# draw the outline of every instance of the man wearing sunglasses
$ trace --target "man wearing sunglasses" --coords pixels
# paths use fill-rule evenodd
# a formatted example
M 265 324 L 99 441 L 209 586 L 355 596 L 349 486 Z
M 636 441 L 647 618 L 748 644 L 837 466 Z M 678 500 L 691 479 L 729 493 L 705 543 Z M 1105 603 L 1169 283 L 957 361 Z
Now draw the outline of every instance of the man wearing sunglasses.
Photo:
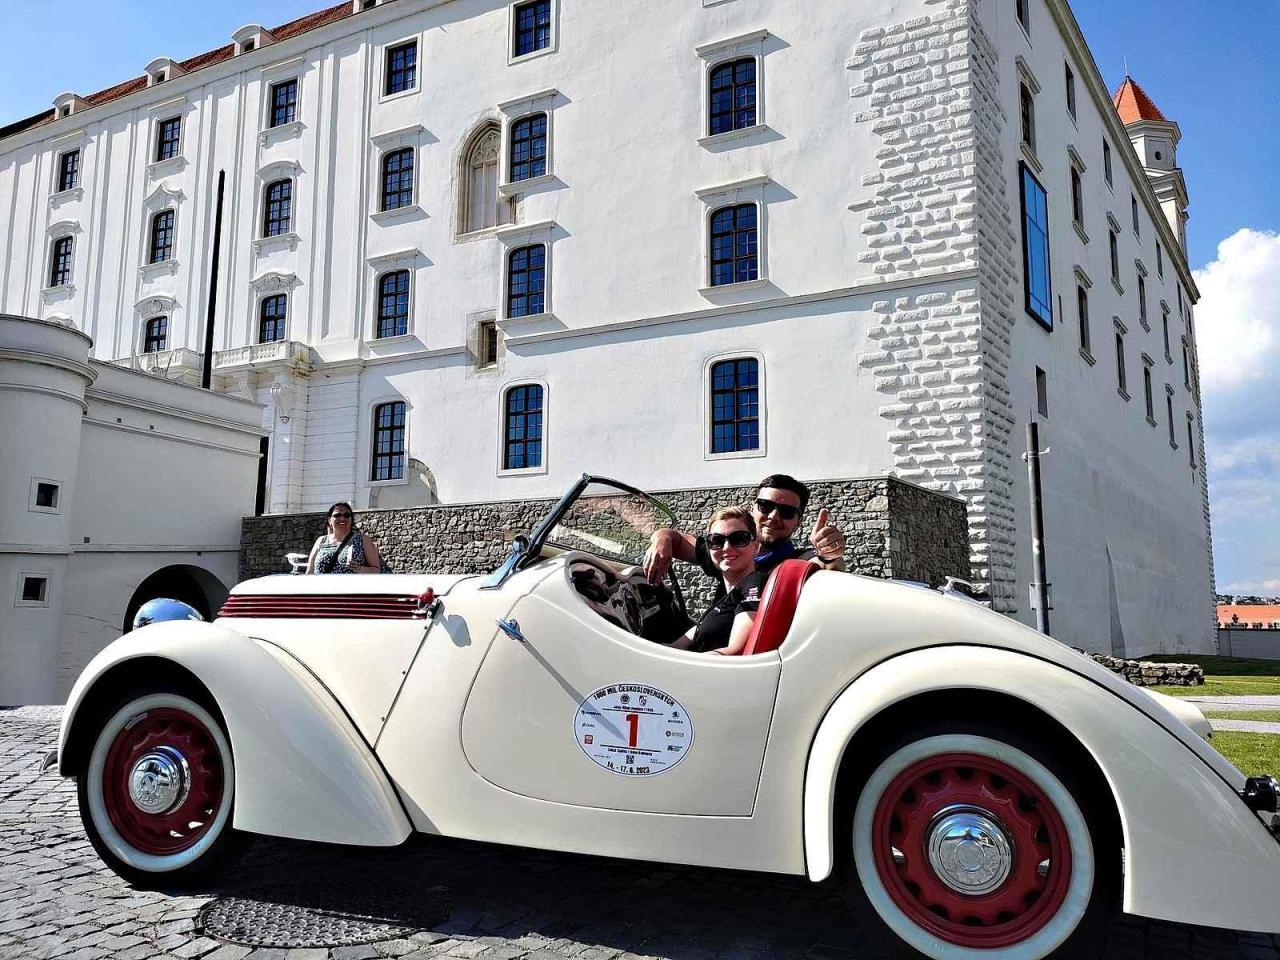
M 776 474 L 765 478 L 759 485 L 751 509 L 758 531 L 759 551 L 755 559 L 757 571 L 767 576 L 783 560 L 794 558 L 817 561 L 827 570 L 844 571 L 845 536 L 837 527 L 830 523 L 828 510 L 820 509 L 809 538 L 809 548 L 801 549 L 792 539 L 799 527 L 810 494 L 807 486 L 789 475 Z M 720 580 L 720 574 L 712 561 L 705 536 L 697 536 L 668 528 L 655 531 L 645 557 L 645 571 L 652 583 L 660 582 L 667 572 L 673 559 L 698 564 L 708 575 Z M 724 589 L 722 583 L 717 592 L 718 598 Z

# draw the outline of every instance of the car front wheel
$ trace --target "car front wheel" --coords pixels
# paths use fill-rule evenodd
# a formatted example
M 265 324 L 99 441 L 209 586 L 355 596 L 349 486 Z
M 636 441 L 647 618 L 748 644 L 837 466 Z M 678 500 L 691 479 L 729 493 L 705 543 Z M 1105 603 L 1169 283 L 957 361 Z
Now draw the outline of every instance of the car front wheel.
M 139 886 L 177 885 L 207 874 L 243 850 L 248 838 L 230 827 L 234 787 L 234 765 L 229 742 L 218 720 L 203 705 L 177 692 L 152 692 L 135 695 L 110 712 L 93 742 L 86 768 L 78 782 L 80 813 L 91 842 L 104 861 L 117 873 Z
M 939 732 L 933 735 L 906 736 L 887 749 L 861 786 L 853 819 L 853 859 L 873 924 L 878 921 L 910 953 L 934 958 L 979 957 L 1031 959 L 1075 954 L 1102 930 L 1108 906 L 1106 870 L 1100 866 L 1098 835 L 1091 829 L 1084 792 L 1075 784 L 1068 767 L 1043 750 L 999 734 Z

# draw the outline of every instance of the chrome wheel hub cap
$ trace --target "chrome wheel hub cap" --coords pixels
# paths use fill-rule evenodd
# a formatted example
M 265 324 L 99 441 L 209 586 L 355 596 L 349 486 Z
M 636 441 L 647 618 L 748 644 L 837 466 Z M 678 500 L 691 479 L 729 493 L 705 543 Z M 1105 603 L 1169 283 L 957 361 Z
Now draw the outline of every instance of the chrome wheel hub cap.
M 166 813 L 180 804 L 186 797 L 190 788 L 190 774 L 188 766 L 182 755 L 172 748 L 163 746 L 149 752 L 136 762 L 129 776 L 129 796 L 134 805 L 144 813 L 156 815 Z
M 1008 877 L 1012 868 L 1013 852 L 1010 840 L 1002 826 L 987 812 L 974 807 L 958 806 L 941 810 L 929 829 L 927 847 L 930 864 L 937 877 L 952 890 L 969 895 L 982 895 L 997 889 Z

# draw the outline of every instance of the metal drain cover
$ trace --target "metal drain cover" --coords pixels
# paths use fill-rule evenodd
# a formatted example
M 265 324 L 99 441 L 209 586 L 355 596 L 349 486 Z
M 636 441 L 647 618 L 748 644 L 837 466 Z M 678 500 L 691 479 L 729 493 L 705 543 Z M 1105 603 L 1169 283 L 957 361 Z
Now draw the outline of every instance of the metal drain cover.
M 444 887 L 380 890 L 375 893 L 352 889 L 349 883 L 324 885 L 280 886 L 247 892 L 243 895 L 223 897 L 206 905 L 199 915 L 198 928 L 206 935 L 246 946 L 284 948 L 333 947 L 363 944 L 401 938 L 438 925 L 448 918 L 452 910 Z

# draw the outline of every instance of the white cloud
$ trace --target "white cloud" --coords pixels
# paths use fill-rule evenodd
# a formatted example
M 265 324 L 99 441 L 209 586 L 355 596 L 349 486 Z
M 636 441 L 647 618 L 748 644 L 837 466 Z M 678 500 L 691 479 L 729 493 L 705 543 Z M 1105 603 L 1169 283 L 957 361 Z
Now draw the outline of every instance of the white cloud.
M 1216 259 L 1193 274 L 1202 297 L 1196 308 L 1196 325 L 1202 385 L 1207 393 L 1228 393 L 1243 389 L 1260 378 L 1274 377 L 1280 354 L 1280 233 L 1243 228 L 1219 243 Z
M 1219 588 L 1220 592 L 1238 595 L 1263 595 L 1280 593 L 1280 579 L 1269 579 L 1259 582 L 1238 582 L 1229 584 Z

